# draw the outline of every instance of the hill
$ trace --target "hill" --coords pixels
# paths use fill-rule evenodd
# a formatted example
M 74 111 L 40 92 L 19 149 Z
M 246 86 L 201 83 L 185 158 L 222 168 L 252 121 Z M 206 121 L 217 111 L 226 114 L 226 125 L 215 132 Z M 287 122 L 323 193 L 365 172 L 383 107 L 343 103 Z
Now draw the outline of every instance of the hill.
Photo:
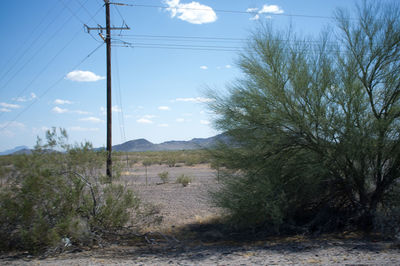
M 1 152 L 0 151 L 0 155 L 8 155 L 16 153 L 16 154 L 29 153 L 30 151 L 28 147 L 26 146 L 16 146 L 18 147 Z
M 213 137 L 207 138 L 195 138 L 191 140 L 187 141 L 167 141 L 159 144 L 155 144 L 145 139 L 140 139 L 132 140 L 113 146 L 113 151 L 122 152 L 133 152 L 156 151 L 165 151 L 184 150 L 188 150 L 203 149 L 210 148 L 220 142 L 226 143 L 230 143 L 229 138 L 226 134 L 220 134 Z M 13 149 L 7 150 L 3 152 L 0 152 L 0 155 L 19 154 L 29 154 L 33 151 L 25 146 L 18 146 Z M 105 148 L 97 148 L 94 150 L 100 150 Z
M 149 141 L 145 139 L 141 139 L 133 140 L 117 145 L 113 146 L 113 151 L 128 152 L 158 151 L 188 150 L 201 149 L 210 148 L 215 145 L 219 142 L 223 142 L 225 143 L 229 142 L 228 138 L 225 134 L 221 134 L 213 137 L 207 138 L 195 138 L 191 140 L 187 141 L 169 141 L 158 144 L 154 144 Z

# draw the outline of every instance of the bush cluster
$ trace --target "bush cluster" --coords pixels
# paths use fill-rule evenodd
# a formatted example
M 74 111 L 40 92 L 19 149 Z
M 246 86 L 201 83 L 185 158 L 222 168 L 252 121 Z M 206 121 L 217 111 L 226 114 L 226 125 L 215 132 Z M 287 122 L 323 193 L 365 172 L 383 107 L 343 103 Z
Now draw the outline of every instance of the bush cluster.
M 192 181 L 192 180 L 193 179 L 188 176 L 184 174 L 182 174 L 176 179 L 176 183 L 180 184 L 184 187 L 188 186 Z
M 238 64 L 244 75 L 223 94 L 211 92 L 209 96 L 215 100 L 208 103 L 216 115 L 214 124 L 234 141 L 236 147 L 221 147 L 215 154 L 216 169 L 223 165 L 231 170 L 220 177 L 221 189 L 213 194 L 216 204 L 227 209 L 236 223 L 248 226 L 259 226 L 265 229 L 313 232 L 354 229 L 369 232 L 373 229 L 395 233 L 400 230 L 399 209 L 400 155 L 400 91 L 399 87 L 400 71 L 400 51 L 399 46 L 400 26 L 400 9 L 392 3 L 379 3 L 365 0 L 355 7 L 357 19 L 352 19 L 346 10 L 338 9 L 334 14 L 338 30 L 322 32 L 319 38 L 313 41 L 297 35 L 290 30 L 284 31 L 274 29 L 271 24 L 262 24 L 249 40 L 247 50 L 240 55 Z
M 14 155 L 5 167 L 11 168 L 7 175 L 7 179 L 0 188 L 0 250 L 6 250 L 15 249 L 24 250 L 34 253 L 42 252 L 50 249 L 60 251 L 71 245 L 78 246 L 95 244 L 104 240 L 103 234 L 136 222 L 131 220 L 132 216 L 140 217 L 142 210 L 140 201 L 131 190 L 117 184 L 105 183 L 106 178 L 102 174 L 104 166 L 105 156 L 104 152 L 94 152 L 90 143 L 72 146 L 66 144 L 67 135 L 65 131 L 60 129 L 60 135 L 54 129 L 47 132 L 47 143 L 42 145 L 40 139 L 31 155 Z
M 169 179 L 169 172 L 165 171 L 164 171 L 160 173 L 158 173 L 158 175 L 162 182 L 162 183 L 166 184 L 164 183 L 168 183 Z
M 118 153 L 114 155 L 115 161 L 119 161 L 124 162 L 128 161 L 128 163 L 132 168 L 132 164 L 145 161 L 150 163 L 150 165 L 160 165 L 164 164 L 170 167 L 174 167 L 179 164 L 183 164 L 187 166 L 192 166 L 198 164 L 210 163 L 211 158 L 209 152 L 205 150 L 183 150 L 181 151 L 160 151 L 142 152 L 138 152 Z

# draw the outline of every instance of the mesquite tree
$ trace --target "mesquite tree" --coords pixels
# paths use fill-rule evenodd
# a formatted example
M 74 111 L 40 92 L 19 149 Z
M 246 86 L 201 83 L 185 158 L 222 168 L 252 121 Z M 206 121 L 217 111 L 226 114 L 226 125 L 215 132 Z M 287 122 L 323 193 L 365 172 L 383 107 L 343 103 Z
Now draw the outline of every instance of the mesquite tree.
M 333 229 L 349 224 L 370 230 L 379 210 L 395 207 L 400 202 L 393 193 L 399 188 L 400 165 L 400 14 L 398 5 L 383 4 L 364 1 L 356 8 L 357 19 L 352 18 L 346 10 L 336 10 L 335 15 L 337 27 L 329 32 L 324 32 L 318 40 L 302 39 L 289 30 L 284 33 L 275 31 L 270 24 L 263 25 L 251 37 L 246 51 L 241 54 L 238 63 L 245 76 L 230 87 L 228 94 L 209 93 L 215 100 L 209 105 L 216 115 L 214 125 L 232 138 L 235 147 L 221 146 L 214 155 L 230 170 L 225 175 L 220 190 L 213 194 L 216 204 L 228 209 L 235 221 L 248 225 L 271 225 L 275 228 L 301 226 L 310 229 L 318 228 Z

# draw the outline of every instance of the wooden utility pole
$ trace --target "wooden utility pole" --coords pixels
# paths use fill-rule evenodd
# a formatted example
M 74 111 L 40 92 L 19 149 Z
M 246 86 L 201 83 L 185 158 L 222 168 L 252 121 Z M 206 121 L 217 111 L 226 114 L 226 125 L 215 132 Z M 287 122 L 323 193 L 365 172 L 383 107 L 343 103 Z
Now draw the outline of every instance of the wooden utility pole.
M 111 97 L 112 99 L 111 88 L 111 36 L 110 31 L 111 33 L 110 26 L 110 5 L 109 0 L 105 0 L 106 20 L 106 36 L 105 40 L 106 44 L 106 54 L 107 76 L 107 164 L 106 171 L 111 183 L 112 177 L 112 104 Z
M 95 30 L 99 31 L 99 34 L 106 44 L 106 57 L 107 79 L 107 89 L 106 87 L 107 95 L 107 147 L 106 145 L 107 150 L 106 173 L 111 183 L 112 179 L 112 108 L 111 69 L 111 30 L 127 30 L 131 29 L 125 24 L 125 27 L 111 27 L 110 18 L 110 4 L 123 5 L 125 4 L 112 3 L 108 0 L 104 0 L 105 4 L 106 27 L 89 27 L 85 25 L 88 33 L 91 30 Z M 106 38 L 102 34 L 103 30 L 106 30 Z

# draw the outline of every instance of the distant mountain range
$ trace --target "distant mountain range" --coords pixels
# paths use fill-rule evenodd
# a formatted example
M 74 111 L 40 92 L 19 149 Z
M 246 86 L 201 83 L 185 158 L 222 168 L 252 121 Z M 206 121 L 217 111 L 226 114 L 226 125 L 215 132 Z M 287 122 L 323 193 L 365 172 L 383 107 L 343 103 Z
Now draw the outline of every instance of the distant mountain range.
M 30 149 L 26 146 L 18 146 L 12 149 L 1 152 L 0 151 L 0 156 L 3 155 L 16 154 L 20 154 L 27 153 L 27 154 L 31 153 Z
M 113 151 L 128 152 L 158 151 L 188 150 L 203 149 L 210 148 L 220 142 L 227 143 L 229 142 L 229 138 L 226 134 L 221 134 L 216 136 L 208 138 L 195 138 L 191 140 L 187 141 L 169 141 L 158 144 L 154 144 L 145 139 L 141 139 L 133 140 L 117 145 L 113 146 Z
M 158 144 L 155 144 L 145 139 L 139 139 L 128 141 L 124 143 L 113 146 L 113 151 L 124 152 L 133 152 L 156 151 L 162 151 L 185 150 L 190 150 L 211 148 L 215 145 L 220 142 L 225 143 L 230 143 L 229 138 L 226 134 L 220 134 L 213 137 L 207 138 L 195 138 L 191 140 L 187 141 L 169 141 Z M 0 151 L 0 155 L 19 154 L 30 154 L 31 150 L 26 146 L 19 146 L 12 149 L 1 152 Z M 104 148 L 98 148 L 95 150 L 100 150 Z

